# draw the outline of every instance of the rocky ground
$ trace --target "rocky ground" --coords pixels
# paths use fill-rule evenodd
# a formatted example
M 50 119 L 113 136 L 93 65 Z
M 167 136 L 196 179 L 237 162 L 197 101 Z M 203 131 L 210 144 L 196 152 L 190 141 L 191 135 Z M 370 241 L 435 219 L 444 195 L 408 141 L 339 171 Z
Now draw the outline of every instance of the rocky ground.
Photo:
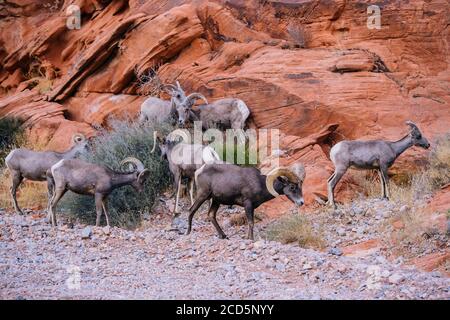
M 167 214 L 161 213 L 148 217 L 139 230 L 131 231 L 115 228 L 99 228 L 67 223 L 60 216 L 60 226 L 53 230 L 45 221 L 45 215 L 41 212 L 31 212 L 24 216 L 4 212 L 0 213 L 0 298 L 5 299 L 81 299 L 85 298 L 106 299 L 116 298 L 121 299 L 294 299 L 450 299 L 450 279 L 439 272 L 423 272 L 412 266 L 405 265 L 401 259 L 387 259 L 378 251 L 367 252 L 363 256 L 350 257 L 341 255 L 340 249 L 332 249 L 338 237 L 345 242 L 349 238 L 366 237 L 364 231 L 347 224 L 342 232 L 335 224 L 325 236 L 329 247 L 322 251 L 301 248 L 294 244 L 283 244 L 262 239 L 263 231 L 270 222 L 265 219 L 256 225 L 256 242 L 245 240 L 246 226 L 236 226 L 229 223 L 231 214 L 224 209 L 219 215 L 219 220 L 228 236 L 229 240 L 221 240 L 216 237 L 214 228 L 207 220 L 204 211 L 195 218 L 193 232 L 188 237 L 182 234 L 185 227 L 185 215 L 173 222 Z M 374 202 L 369 207 L 380 207 L 382 202 Z

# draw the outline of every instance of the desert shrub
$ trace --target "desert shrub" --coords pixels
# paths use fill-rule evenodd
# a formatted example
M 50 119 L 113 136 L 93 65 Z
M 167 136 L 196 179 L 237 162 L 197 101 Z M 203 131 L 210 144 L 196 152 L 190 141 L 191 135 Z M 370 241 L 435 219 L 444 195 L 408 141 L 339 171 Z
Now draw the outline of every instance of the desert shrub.
M 139 194 L 130 186 L 121 187 L 113 191 L 108 198 L 108 204 L 111 224 L 127 228 L 133 228 L 139 224 L 143 213 L 151 210 L 157 195 L 167 187 L 170 181 L 170 174 L 166 160 L 160 159 L 159 149 L 152 153 L 153 143 L 153 130 L 166 134 L 171 130 L 170 126 L 150 123 L 143 126 L 129 120 L 120 121 L 112 119 L 109 131 L 104 130 L 92 140 L 92 152 L 86 154 L 82 157 L 89 162 L 107 166 L 114 170 L 120 171 L 119 162 L 129 155 L 143 161 L 144 166 L 150 170 L 150 175 L 145 184 L 144 192 Z M 83 196 L 68 192 L 61 201 L 60 208 L 79 219 L 88 223 L 93 223 L 95 219 L 94 197 L 90 196 Z
M 287 27 L 287 31 L 290 36 L 294 41 L 297 47 L 302 48 L 308 48 L 309 45 L 311 41 L 311 36 L 310 32 L 306 29 L 304 25 L 298 24 L 292 24 Z
M 0 168 L 4 167 L 5 164 L 4 161 L 5 158 L 11 150 L 17 146 L 22 139 L 23 134 L 23 130 L 21 121 L 15 118 L 7 117 L 0 119 Z
M 436 189 L 444 186 L 450 183 L 450 132 L 437 139 L 437 140 L 432 149 L 429 158 L 429 167 L 427 171 L 432 187 Z
M 163 84 L 158 74 L 158 66 L 154 67 L 155 68 L 151 68 L 146 72 L 139 74 L 137 69 L 134 70 L 136 78 L 137 93 L 140 95 L 151 96 L 158 97 L 162 90 Z
M 311 222 L 307 216 L 298 214 L 291 215 L 287 215 L 282 217 L 272 225 L 270 225 L 266 231 L 266 236 L 268 240 L 278 241 L 284 244 L 291 243 L 297 243 L 300 247 L 309 248 L 323 248 L 325 244 L 323 239 L 321 230 L 315 230 Z
M 413 208 L 405 212 L 400 213 L 391 218 L 387 223 L 391 225 L 395 222 L 402 226 L 399 228 L 393 229 L 390 234 L 385 240 L 393 252 L 394 254 L 402 256 L 406 258 L 414 258 L 428 252 L 439 250 L 440 247 L 448 242 L 448 235 L 447 235 L 435 225 L 429 215 L 419 209 Z

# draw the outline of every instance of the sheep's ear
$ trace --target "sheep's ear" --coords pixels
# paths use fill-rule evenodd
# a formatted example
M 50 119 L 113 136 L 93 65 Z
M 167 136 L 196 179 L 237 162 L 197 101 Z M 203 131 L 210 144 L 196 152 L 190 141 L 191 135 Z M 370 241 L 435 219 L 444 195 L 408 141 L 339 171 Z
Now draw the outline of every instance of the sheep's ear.
M 150 175 L 150 171 L 147 169 L 143 170 L 143 171 L 139 173 L 138 178 L 138 182 L 142 184 L 143 183 L 144 183 L 149 176 Z

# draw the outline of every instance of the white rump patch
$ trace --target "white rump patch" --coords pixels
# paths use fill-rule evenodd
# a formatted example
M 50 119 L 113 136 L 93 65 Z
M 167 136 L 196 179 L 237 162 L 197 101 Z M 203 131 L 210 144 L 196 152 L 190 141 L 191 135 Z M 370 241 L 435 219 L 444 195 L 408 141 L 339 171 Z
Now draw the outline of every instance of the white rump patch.
M 244 122 L 248 117 L 250 115 L 250 111 L 244 101 L 237 99 L 237 106 L 239 110 L 242 115 L 242 118 Z
M 220 161 L 221 160 L 219 156 L 216 151 L 212 148 L 208 146 L 204 148 L 202 152 L 202 158 L 203 160 L 206 164 L 213 163 L 218 160 Z
M 330 157 L 331 161 L 335 164 L 335 157 L 337 153 L 339 153 L 342 147 L 342 141 L 341 141 L 331 148 L 330 153 Z
M 62 166 L 63 166 L 65 160 L 63 159 L 59 161 L 56 164 L 51 167 L 51 171 L 53 176 L 54 176 L 54 170 L 55 170 L 61 167 Z
M 5 159 L 5 163 L 8 168 L 10 169 L 9 165 L 8 164 L 8 163 L 11 159 L 16 150 L 12 150 L 7 156 Z
M 194 178 L 195 185 L 197 185 L 197 181 L 198 175 L 202 173 L 204 168 L 206 164 L 204 164 L 204 165 L 200 167 L 200 168 L 195 171 Z

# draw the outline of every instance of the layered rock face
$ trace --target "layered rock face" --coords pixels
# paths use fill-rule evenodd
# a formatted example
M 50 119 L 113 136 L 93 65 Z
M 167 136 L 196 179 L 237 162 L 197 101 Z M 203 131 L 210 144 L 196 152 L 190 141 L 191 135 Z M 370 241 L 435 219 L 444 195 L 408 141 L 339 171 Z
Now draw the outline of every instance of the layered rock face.
M 151 70 L 156 70 L 162 82 L 171 83 L 178 79 L 187 92 L 198 91 L 212 101 L 225 97 L 236 97 L 245 101 L 251 111 L 251 126 L 256 128 L 281 129 L 282 164 L 300 160 L 306 165 L 307 175 L 305 190 L 307 204 L 326 195 L 326 180 L 333 169 L 328 154 L 331 146 L 342 139 L 401 139 L 408 131 L 404 120 L 413 120 L 430 140 L 449 130 L 450 110 L 449 30 L 450 8 L 447 0 L 384 1 L 377 3 L 381 13 L 381 29 L 368 28 L 368 8 L 374 1 L 318 0 L 278 1 L 210 0 L 184 1 L 178 0 L 44 1 L 11 0 L 0 4 L 0 116 L 19 116 L 30 127 L 30 138 L 48 142 L 48 148 L 60 150 L 68 146 L 72 134 L 77 131 L 90 135 L 96 134 L 94 128 L 107 125 L 109 116 L 136 116 L 145 97 L 140 91 L 137 79 Z M 395 174 L 421 164 L 425 154 L 424 150 L 412 148 L 400 157 L 391 171 Z M 73 5 L 80 9 L 81 22 L 79 30 L 67 23 L 73 18 Z M 338 201 L 354 193 L 349 191 L 347 177 L 338 189 Z

